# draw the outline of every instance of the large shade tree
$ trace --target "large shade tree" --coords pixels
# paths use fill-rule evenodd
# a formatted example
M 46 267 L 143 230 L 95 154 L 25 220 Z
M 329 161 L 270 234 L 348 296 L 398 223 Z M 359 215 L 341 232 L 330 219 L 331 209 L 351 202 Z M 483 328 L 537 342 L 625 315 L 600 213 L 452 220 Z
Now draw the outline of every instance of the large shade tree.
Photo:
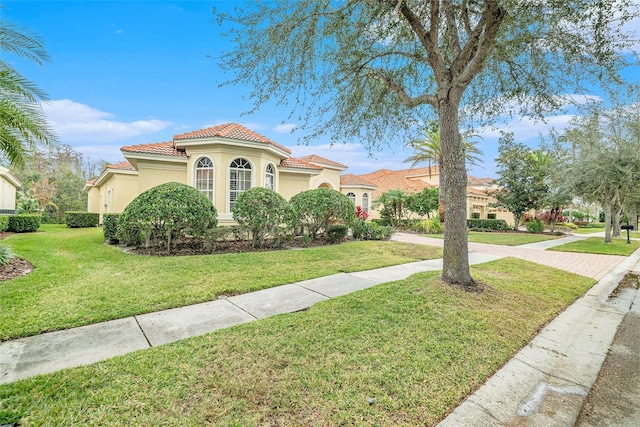
M 283 104 L 295 104 L 292 113 L 302 110 L 302 127 L 309 130 L 305 138 L 312 140 L 329 133 L 334 141 L 359 140 L 373 149 L 382 141 L 415 139 L 419 126 L 436 115 L 443 148 L 442 167 L 446 170 L 443 195 L 446 208 L 443 270 L 442 279 L 447 283 L 474 284 L 469 269 L 466 227 L 466 177 L 464 148 L 459 134 L 461 109 L 476 118 L 489 117 L 511 105 L 517 105 L 524 114 L 541 114 L 565 102 L 558 94 L 584 92 L 595 82 L 618 82 L 623 50 L 633 42 L 621 26 L 636 13 L 631 0 L 610 1 L 430 0 L 293 0 L 269 2 L 243 3 L 230 13 L 216 13 L 234 47 L 220 58 L 221 68 L 236 74 L 227 83 L 249 85 L 256 108 L 270 100 Z
M 25 29 L 17 26 L 5 18 L 0 18 L 0 151 L 5 155 L 12 165 L 23 166 L 28 151 L 33 149 L 39 144 L 50 146 L 56 141 L 56 137 L 49 128 L 40 106 L 40 101 L 46 99 L 46 94 L 14 68 L 6 59 L 8 53 L 41 65 L 50 59 L 40 39 Z

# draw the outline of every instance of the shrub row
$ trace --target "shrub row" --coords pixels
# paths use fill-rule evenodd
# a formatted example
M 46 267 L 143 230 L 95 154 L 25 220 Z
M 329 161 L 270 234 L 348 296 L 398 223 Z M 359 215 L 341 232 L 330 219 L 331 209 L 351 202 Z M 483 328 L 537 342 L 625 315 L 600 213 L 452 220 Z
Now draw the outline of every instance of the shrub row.
M 29 214 L 16 214 L 8 217 L 8 222 L 7 227 L 8 231 L 19 233 L 32 232 L 37 231 L 41 224 L 41 215 Z
M 99 214 L 95 213 L 76 211 L 67 211 L 65 214 L 65 220 L 67 227 L 72 228 L 82 228 L 97 227 L 99 223 Z
M 3 232 L 8 230 L 9 220 L 9 216 L 5 215 L 1 215 L 0 218 L 0 232 Z
M 476 231 L 505 231 L 511 229 L 508 225 L 505 220 L 497 219 L 467 219 L 467 226 L 469 230 Z

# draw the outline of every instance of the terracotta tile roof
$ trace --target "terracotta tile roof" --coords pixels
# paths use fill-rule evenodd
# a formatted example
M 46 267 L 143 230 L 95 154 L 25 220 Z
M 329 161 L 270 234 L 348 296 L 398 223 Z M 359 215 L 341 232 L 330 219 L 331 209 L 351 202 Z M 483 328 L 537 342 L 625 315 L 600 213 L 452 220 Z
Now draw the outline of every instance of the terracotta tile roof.
M 313 163 L 319 163 L 343 169 L 347 169 L 349 167 L 348 166 L 338 163 L 320 156 L 313 154 L 312 155 L 304 156 L 300 158 L 300 159 Z
M 363 186 L 376 187 L 375 184 L 361 177 L 357 176 L 353 174 L 340 175 L 340 186 Z
M 176 149 L 172 142 L 162 142 L 160 143 L 155 143 L 138 145 L 126 146 L 121 147 L 121 152 L 136 153 L 158 155 L 167 156 L 182 157 L 186 157 L 186 153 L 184 151 Z
M 111 169 L 124 170 L 133 171 L 137 170 L 133 167 L 133 165 L 127 161 L 123 161 L 115 164 L 111 164 L 106 166 L 106 168 Z
M 471 176 L 468 176 L 468 181 L 469 185 L 474 186 L 489 186 L 493 184 L 494 178 L 486 178 L 488 177 L 483 178 L 479 178 Z
M 228 123 L 186 133 L 175 135 L 173 139 L 174 141 L 183 141 L 192 139 L 213 138 L 225 138 L 243 141 L 263 143 L 271 145 L 290 154 L 291 154 L 291 150 L 274 142 L 266 137 L 255 132 L 237 123 Z
M 413 193 L 421 191 L 425 188 L 431 188 L 433 186 L 421 180 L 417 179 L 411 180 L 403 176 L 406 172 L 405 170 L 395 171 L 385 169 L 364 175 L 358 177 L 372 183 L 378 187 L 373 192 L 373 198 L 376 199 L 389 190 L 401 190 L 409 193 Z
M 323 170 L 323 168 L 298 158 L 290 158 L 284 159 L 280 161 L 280 167 L 287 168 L 303 169 L 314 170 Z
M 487 193 L 483 190 L 478 189 L 468 186 L 466 190 L 467 192 L 467 194 L 472 194 L 481 196 L 488 197 Z

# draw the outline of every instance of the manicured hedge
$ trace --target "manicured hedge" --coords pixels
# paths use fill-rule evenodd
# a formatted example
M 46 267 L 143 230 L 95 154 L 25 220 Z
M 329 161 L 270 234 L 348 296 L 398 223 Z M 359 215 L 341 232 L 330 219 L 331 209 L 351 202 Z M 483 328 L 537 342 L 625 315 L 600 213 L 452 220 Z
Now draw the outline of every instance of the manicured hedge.
M 31 232 L 38 230 L 41 224 L 41 215 L 29 214 L 18 214 L 9 217 L 8 224 L 8 230 L 16 233 Z
M 103 232 L 105 240 L 109 243 L 116 244 L 119 242 L 117 238 L 117 225 L 119 214 L 113 213 L 104 213 L 103 216 Z
M 509 230 L 510 228 L 505 220 L 497 219 L 467 219 L 467 226 L 470 230 L 479 231 L 500 231 Z
M 9 224 L 9 216 L 5 215 L 0 215 L 0 232 L 2 232 L 7 231 Z
M 93 213 L 77 211 L 66 211 L 65 214 L 65 220 L 67 227 L 72 228 L 82 228 L 97 227 L 99 222 L 99 213 Z

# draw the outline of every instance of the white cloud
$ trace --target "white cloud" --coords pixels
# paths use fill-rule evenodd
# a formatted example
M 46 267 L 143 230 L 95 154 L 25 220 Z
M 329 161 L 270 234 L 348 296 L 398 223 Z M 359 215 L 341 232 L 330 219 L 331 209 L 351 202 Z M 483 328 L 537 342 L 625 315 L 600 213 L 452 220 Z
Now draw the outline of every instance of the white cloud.
M 296 129 L 297 125 L 292 123 L 285 123 L 277 125 L 275 128 L 272 129 L 276 132 L 281 133 L 290 133 L 294 130 Z
M 152 134 L 168 127 L 170 122 L 156 119 L 144 120 L 137 120 L 130 122 L 116 121 L 112 113 L 104 112 L 87 105 L 75 102 L 68 99 L 49 101 L 41 105 L 50 125 L 57 134 L 62 143 L 69 144 L 80 142 L 85 143 L 89 142 L 96 143 L 123 141 L 138 136 Z

